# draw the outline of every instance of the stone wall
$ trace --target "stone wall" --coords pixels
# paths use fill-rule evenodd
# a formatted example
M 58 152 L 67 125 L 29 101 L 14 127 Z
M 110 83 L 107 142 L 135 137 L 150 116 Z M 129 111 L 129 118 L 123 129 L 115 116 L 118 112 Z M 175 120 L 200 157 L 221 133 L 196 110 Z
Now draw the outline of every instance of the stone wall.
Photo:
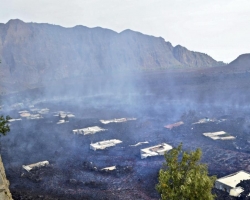
M 12 198 L 11 194 L 9 190 L 9 181 L 7 180 L 3 164 L 1 157 L 0 155 L 0 200 L 12 200 Z

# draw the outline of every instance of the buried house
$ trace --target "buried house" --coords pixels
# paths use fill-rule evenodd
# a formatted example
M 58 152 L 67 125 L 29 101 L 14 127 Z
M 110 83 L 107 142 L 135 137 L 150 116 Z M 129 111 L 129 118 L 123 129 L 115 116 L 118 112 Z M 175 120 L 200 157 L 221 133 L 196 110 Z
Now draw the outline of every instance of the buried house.
M 26 111 L 20 111 L 19 113 L 22 118 L 31 119 L 39 119 L 43 118 L 41 114 L 31 114 L 30 112 Z
M 77 129 L 73 130 L 73 133 L 76 134 L 84 134 L 82 135 L 94 134 L 101 131 L 103 131 L 107 130 L 97 126 L 92 126 L 94 127 L 89 127 L 81 129 Z
M 145 159 L 145 158 L 153 156 L 164 155 L 164 153 L 172 149 L 173 147 L 165 143 L 164 143 L 154 146 L 146 148 L 140 150 L 141 158 L 141 159 Z
M 182 121 L 178 122 L 177 122 L 173 124 L 171 124 L 164 126 L 166 128 L 170 130 L 171 130 L 175 127 L 177 127 L 182 125 L 185 123 Z
M 116 119 L 106 120 L 100 120 L 100 122 L 104 124 L 115 123 L 120 123 L 129 121 L 134 120 L 136 120 L 136 118 L 120 118 L 118 119 L 114 118 Z
M 24 165 L 22 166 L 23 168 L 24 169 L 29 172 L 30 171 L 35 168 L 37 168 L 44 167 L 49 165 L 49 161 L 44 161 L 40 162 L 28 165 Z
M 106 167 L 101 169 L 101 171 L 107 171 L 105 172 L 116 170 L 116 166 L 112 166 L 110 167 Z
M 229 193 L 229 195 L 234 196 L 236 197 L 240 195 L 240 193 L 244 190 L 240 187 L 236 187 L 237 184 L 241 182 L 239 181 L 245 180 L 249 180 L 250 178 L 250 173 L 246 172 L 242 170 L 242 171 L 237 172 L 226 176 L 221 178 L 217 179 L 215 183 L 215 188 L 222 190 Z
M 215 132 L 203 133 L 203 135 L 210 138 L 214 140 L 234 140 L 235 138 L 236 137 L 232 136 L 229 134 L 223 131 L 217 131 L 219 132 Z
M 122 141 L 116 139 L 112 139 L 110 140 L 106 140 L 94 143 L 91 143 L 90 145 L 90 149 L 94 150 L 94 151 L 98 149 L 105 149 L 109 147 L 115 146 L 120 143 L 122 143 Z

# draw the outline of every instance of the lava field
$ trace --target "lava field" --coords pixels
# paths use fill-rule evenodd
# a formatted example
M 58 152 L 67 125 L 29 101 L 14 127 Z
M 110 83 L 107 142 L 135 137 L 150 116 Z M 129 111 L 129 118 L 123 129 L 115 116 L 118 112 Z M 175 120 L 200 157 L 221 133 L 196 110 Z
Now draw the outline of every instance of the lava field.
M 108 105 L 91 108 L 84 106 L 80 108 L 67 102 L 43 102 L 35 104 L 35 108 L 48 108 L 49 112 L 45 114 L 39 119 L 24 119 L 10 123 L 11 131 L 7 137 L 2 137 L 1 151 L 5 166 L 7 176 L 11 184 L 10 189 L 15 199 L 158 199 L 159 197 L 154 187 L 157 182 L 157 174 L 164 161 L 164 156 L 151 157 L 141 160 L 140 155 L 140 149 L 165 142 L 175 147 L 182 142 L 185 150 L 193 150 L 200 147 L 203 152 L 202 161 L 208 164 L 210 174 L 220 177 L 239 170 L 250 171 L 249 150 L 248 140 L 250 121 L 248 113 L 242 112 L 238 113 L 233 110 L 213 109 L 217 112 L 208 112 L 206 107 L 199 106 L 201 110 L 191 111 L 181 110 L 178 106 L 172 107 L 176 102 L 166 104 L 163 109 L 157 111 L 149 106 L 142 111 L 128 105 L 121 105 L 110 108 Z M 202 133 L 222 130 L 228 132 L 237 138 L 235 140 L 223 141 L 215 141 L 202 135 Z M 110 139 L 120 139 L 122 143 L 106 149 L 94 151 L 89 148 L 91 143 Z M 72 130 L 92 126 L 99 126 L 107 130 L 89 135 L 74 135 Z M 34 163 L 47 160 L 51 163 L 46 167 L 37 168 L 29 172 L 23 169 L 22 165 Z M 60 117 L 54 115 L 61 110 L 75 114 L 67 123 L 57 124 Z M 135 117 L 136 120 L 118 123 L 101 124 L 100 119 L 123 118 Z M 183 120 L 184 124 L 170 130 L 163 127 L 166 125 L 178 121 Z M 196 124 L 192 123 L 204 117 L 224 120 L 210 121 L 206 123 Z M 12 109 L 9 114 L 14 118 L 18 118 L 18 112 L 27 108 Z M 108 171 L 100 169 L 116 165 L 116 170 Z M 136 146 L 132 146 L 140 142 L 149 142 Z M 173 119 L 172 113 L 179 113 Z
M 195 78 L 180 78 L 180 82 L 173 89 L 172 84 L 167 88 L 165 82 L 157 77 L 152 83 L 148 82 L 151 88 L 141 92 L 137 95 L 133 94 L 113 95 L 108 96 L 96 95 L 92 97 L 48 98 L 33 100 L 26 100 L 18 104 L 3 106 L 1 111 L 15 119 L 22 119 L 10 122 L 11 132 L 1 138 L 1 153 L 7 176 L 10 182 L 10 189 L 14 199 L 21 200 L 43 199 L 48 200 L 63 199 L 61 200 L 76 199 L 119 199 L 158 200 L 159 196 L 155 189 L 158 173 L 164 161 L 164 156 L 149 157 L 141 160 L 140 149 L 163 143 L 177 147 L 182 141 L 184 150 L 203 149 L 202 161 L 208 165 L 209 173 L 221 177 L 240 170 L 250 171 L 250 114 L 246 96 L 231 104 L 229 100 L 237 85 L 232 84 L 231 76 L 224 80 L 232 85 L 224 85 L 221 78 L 199 75 Z M 107 149 L 92 151 L 89 144 L 104 140 L 117 139 L 123 142 Z M 213 140 L 203 135 L 202 133 L 224 131 L 235 137 L 235 140 Z M 89 135 L 73 134 L 73 130 L 84 128 L 98 126 L 106 130 Z M 41 114 L 40 118 L 31 119 L 19 116 L 22 111 L 32 112 L 36 116 L 36 109 L 43 109 L 48 108 L 48 112 Z M 22 166 L 46 160 L 50 162 L 48 166 L 34 169 L 29 172 L 23 169 Z M 117 118 L 136 118 L 136 120 L 114 123 L 104 124 L 99 120 L 107 120 Z M 61 119 L 59 111 L 73 114 L 66 123 L 58 123 Z M 215 189 L 212 191 L 217 194 L 217 199 L 234 199 L 226 194 Z M 180 126 L 169 129 L 163 127 L 179 121 L 185 122 Z M 218 102 L 211 102 L 212 96 L 217 98 L 218 91 L 221 91 Z M 112 166 L 116 166 L 116 170 L 106 171 L 101 169 Z M 236 76 L 235 80 L 248 81 L 248 77 L 243 76 L 239 78 Z M 191 96 L 197 93 L 197 91 L 204 91 L 196 95 L 197 101 L 192 101 Z M 201 119 L 210 119 L 203 123 L 195 123 Z M 146 142 L 136 146 L 134 145 L 140 142 Z M 216 93 L 212 90 L 216 86 Z M 241 93 L 237 90 L 237 94 Z

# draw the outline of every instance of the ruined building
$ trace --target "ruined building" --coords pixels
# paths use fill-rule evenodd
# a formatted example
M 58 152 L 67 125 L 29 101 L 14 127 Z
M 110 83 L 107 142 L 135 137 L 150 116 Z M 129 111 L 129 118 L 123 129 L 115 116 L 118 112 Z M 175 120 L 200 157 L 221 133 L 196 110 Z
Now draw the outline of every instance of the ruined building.
M 164 153 L 172 149 L 173 148 L 172 146 L 165 143 L 164 143 L 150 147 L 146 148 L 140 150 L 141 155 L 141 159 L 144 159 L 148 157 L 156 156 L 160 155 L 164 155 Z
M 241 182 L 239 181 L 245 180 L 249 180 L 250 178 L 250 173 L 249 173 L 245 171 L 241 170 L 241 171 L 228 175 L 224 177 L 222 177 L 216 180 L 215 184 L 215 188 L 222 190 L 228 193 L 232 196 L 238 197 L 243 190 L 244 189 L 240 187 L 236 187 L 237 184 Z

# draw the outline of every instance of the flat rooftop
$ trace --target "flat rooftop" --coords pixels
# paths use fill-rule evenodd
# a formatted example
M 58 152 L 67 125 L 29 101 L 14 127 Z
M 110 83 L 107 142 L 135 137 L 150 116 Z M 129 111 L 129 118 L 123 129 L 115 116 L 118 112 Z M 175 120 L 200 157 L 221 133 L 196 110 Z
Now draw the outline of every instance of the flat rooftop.
M 92 126 L 94 127 L 89 127 L 81 129 L 77 129 L 73 130 L 73 133 L 76 134 L 84 134 L 82 135 L 94 134 L 98 132 L 104 131 L 107 129 L 104 129 L 98 126 Z
M 103 120 L 100 120 L 100 122 L 104 124 L 115 123 L 120 123 L 129 121 L 134 120 L 136 120 L 136 118 L 120 118 L 118 119 Z
M 164 155 L 164 153 L 172 149 L 173 148 L 172 146 L 165 143 L 164 143 L 150 147 L 146 148 L 140 150 L 141 154 L 141 159 L 142 159 L 153 156 Z
M 240 183 L 241 180 L 249 180 L 250 178 L 250 173 L 246 172 L 242 170 L 243 171 L 240 171 L 230 175 L 217 179 L 216 182 L 219 182 L 229 186 L 233 188 L 235 188 L 238 183 Z
M 177 122 L 173 124 L 171 124 L 164 126 L 166 128 L 171 130 L 172 128 L 177 127 L 184 124 L 184 122 L 182 121 L 178 122 Z
M 203 135 L 210 138 L 214 140 L 231 140 L 235 139 L 235 137 L 230 135 L 224 131 L 219 131 L 217 132 L 213 132 L 203 133 Z
M 23 165 L 22 167 L 29 172 L 31 170 L 36 167 L 41 167 L 48 166 L 49 165 L 49 161 L 44 161 L 40 162 L 28 165 Z
M 116 139 L 112 139 L 110 140 L 106 140 L 90 144 L 90 149 L 94 150 L 101 149 L 106 149 L 106 148 L 114 146 L 120 143 L 122 143 L 122 141 Z

